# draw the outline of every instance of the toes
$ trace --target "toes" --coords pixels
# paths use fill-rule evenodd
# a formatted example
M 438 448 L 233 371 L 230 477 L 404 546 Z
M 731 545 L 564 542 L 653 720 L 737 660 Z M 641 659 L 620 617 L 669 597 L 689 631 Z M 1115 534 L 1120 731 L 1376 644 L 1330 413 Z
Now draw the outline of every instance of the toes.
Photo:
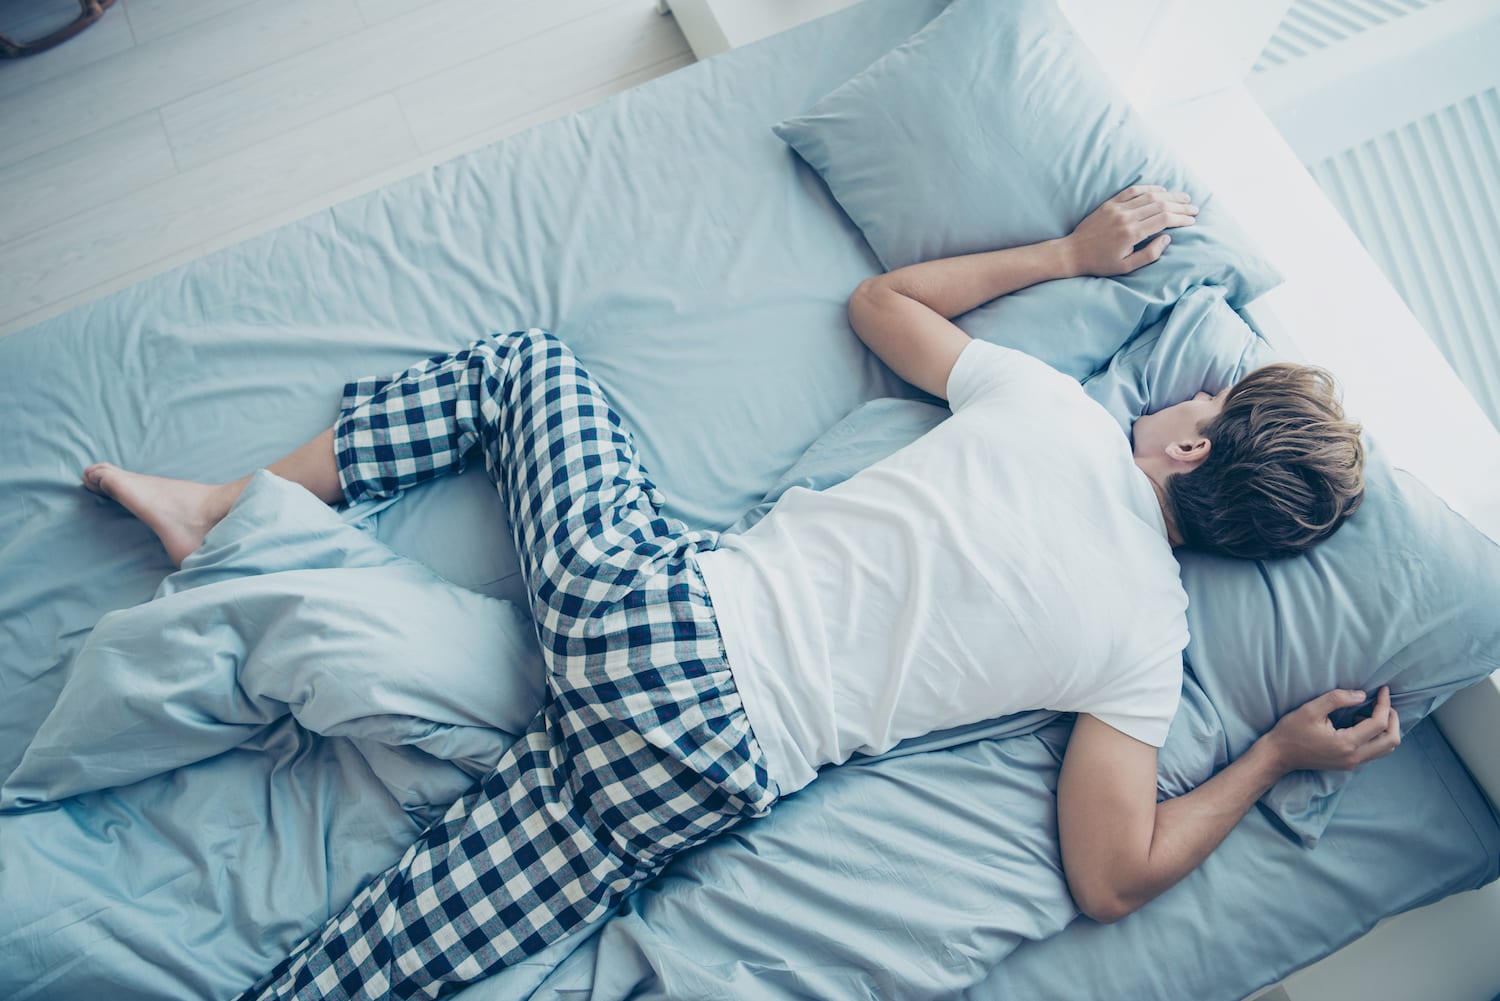
M 104 474 L 114 467 L 107 463 L 95 463 L 84 470 L 82 476 L 84 486 L 93 492 L 108 496 L 103 480 Z

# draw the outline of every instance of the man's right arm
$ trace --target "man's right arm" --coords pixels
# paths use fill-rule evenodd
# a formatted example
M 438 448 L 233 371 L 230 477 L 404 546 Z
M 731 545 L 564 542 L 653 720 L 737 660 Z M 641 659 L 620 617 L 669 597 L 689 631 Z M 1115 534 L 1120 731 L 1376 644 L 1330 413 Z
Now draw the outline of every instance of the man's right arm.
M 1156 750 L 1089 715 L 1080 714 L 1065 754 L 1057 792 L 1059 833 L 1065 876 L 1079 909 L 1102 923 L 1118 920 L 1169 888 L 1202 863 L 1261 796 L 1286 774 L 1301 769 L 1350 769 L 1391 752 L 1400 742 L 1400 724 L 1386 688 L 1381 689 L 1370 718 L 1344 729 L 1334 728 L 1329 714 L 1362 703 L 1365 693 L 1335 690 L 1287 714 L 1245 753 L 1196 789 L 1175 798 L 1156 803 Z

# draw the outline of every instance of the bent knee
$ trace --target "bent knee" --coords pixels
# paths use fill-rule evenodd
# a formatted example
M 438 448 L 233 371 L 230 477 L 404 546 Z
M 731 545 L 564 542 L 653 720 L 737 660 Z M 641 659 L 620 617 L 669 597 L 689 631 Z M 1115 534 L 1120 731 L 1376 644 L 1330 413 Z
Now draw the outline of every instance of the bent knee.
M 550 332 L 543 328 L 534 327 L 503 333 L 493 333 L 481 344 L 491 344 L 502 355 L 526 355 L 550 353 L 560 349 L 566 351 L 566 345 Z

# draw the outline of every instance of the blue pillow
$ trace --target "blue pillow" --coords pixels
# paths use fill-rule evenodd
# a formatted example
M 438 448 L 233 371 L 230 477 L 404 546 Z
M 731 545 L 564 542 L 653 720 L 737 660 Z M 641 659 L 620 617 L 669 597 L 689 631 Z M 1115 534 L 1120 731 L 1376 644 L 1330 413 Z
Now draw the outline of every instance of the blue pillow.
M 1085 277 L 1049 282 L 1009 295 L 965 314 L 958 322 L 971 335 L 1024 350 L 1081 379 L 1103 365 L 1131 336 L 1160 319 L 1190 285 L 1221 284 L 1234 307 L 1245 305 L 1281 280 L 1216 201 L 1115 90 L 1091 54 L 1049 0 L 957 0 L 928 26 L 800 115 L 773 127 L 819 174 L 888 270 L 930 259 L 1036 242 L 1064 235 L 1101 203 L 1134 183 L 1156 183 L 1191 193 L 1201 209 L 1196 225 L 1175 230 L 1164 258 L 1130 275 L 1112 279 Z
M 1364 689 L 1373 698 L 1380 685 L 1390 685 L 1404 733 L 1455 692 L 1486 677 L 1500 666 L 1500 548 L 1448 507 L 1415 478 L 1395 468 L 1367 434 L 1366 500 L 1334 537 L 1299 557 L 1270 561 L 1244 561 L 1178 549 L 1191 637 L 1185 656 L 1191 673 L 1219 713 L 1229 756 L 1241 755 L 1285 713 L 1334 688 Z M 1128 427 L 1136 418 L 1185 398 L 1200 387 L 1216 390 L 1279 358 L 1223 300 L 1222 289 L 1195 289 L 1175 307 L 1168 322 L 1122 351 L 1087 389 Z M 1284 777 L 1261 802 L 1310 848 L 1318 841 L 1352 772 L 1301 772 Z M 1358 710 L 1349 710 L 1335 721 L 1347 726 Z

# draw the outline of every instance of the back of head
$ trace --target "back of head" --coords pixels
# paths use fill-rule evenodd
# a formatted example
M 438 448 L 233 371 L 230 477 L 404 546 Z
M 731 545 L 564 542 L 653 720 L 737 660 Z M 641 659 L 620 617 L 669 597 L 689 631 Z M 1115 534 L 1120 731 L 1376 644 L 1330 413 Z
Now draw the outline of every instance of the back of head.
M 1279 362 L 1254 371 L 1229 390 L 1221 413 L 1200 430 L 1211 444 L 1208 456 L 1193 470 L 1170 477 L 1167 492 L 1178 531 L 1186 546 L 1241 558 L 1264 559 L 1296 555 L 1330 536 L 1362 501 L 1364 452 L 1358 423 L 1346 421 L 1333 377 L 1322 368 Z

